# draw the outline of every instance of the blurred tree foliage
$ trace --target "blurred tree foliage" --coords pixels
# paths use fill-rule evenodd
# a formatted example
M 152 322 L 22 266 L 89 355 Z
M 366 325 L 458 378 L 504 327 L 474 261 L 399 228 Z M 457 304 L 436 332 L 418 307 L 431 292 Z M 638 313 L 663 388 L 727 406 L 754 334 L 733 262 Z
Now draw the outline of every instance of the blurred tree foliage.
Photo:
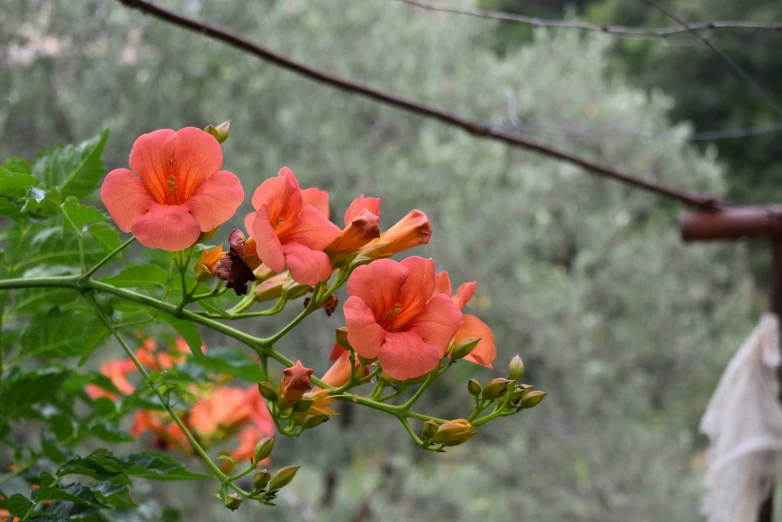
M 1 0 L 0 34 L 12 36 L 3 54 L 0 156 L 29 154 L 44 145 L 89 136 L 105 126 L 112 128 L 106 155 L 109 167 L 126 165 L 128 147 L 139 134 L 158 128 L 232 121 L 232 134 L 225 147 L 226 167 L 241 176 L 246 192 L 287 164 L 307 187 L 315 184 L 330 191 L 333 213 L 342 214 L 354 192 L 383 197 L 382 220 L 387 227 L 412 206 L 427 211 L 435 229 L 432 243 L 418 253 L 436 258 L 456 283 L 478 279 L 478 293 L 468 308 L 495 328 L 500 362 L 520 352 L 532 380 L 551 393 L 542 407 L 481 434 L 468 445 L 437 455 L 426 454 L 409 444 L 399 426 L 371 412 L 350 410 L 314 434 L 286 446 L 307 469 L 293 486 L 321 520 L 515 520 L 563 521 L 692 520 L 697 516 L 703 463 L 697 422 L 727 360 L 751 328 L 749 281 L 742 249 L 734 246 L 684 246 L 675 227 L 676 206 L 588 175 L 574 167 L 468 136 L 455 130 L 314 84 L 195 34 L 183 32 L 106 1 Z M 164 4 L 229 27 L 245 36 L 327 70 L 391 89 L 478 119 L 507 125 L 506 89 L 515 96 L 519 119 L 534 125 L 585 119 L 596 126 L 664 129 L 685 138 L 692 128 L 667 121 L 674 100 L 657 92 L 648 94 L 607 73 L 612 41 L 599 35 L 535 32 L 532 44 L 497 55 L 488 41 L 496 25 L 484 20 L 425 12 L 392 2 L 340 0 L 233 1 L 173 0 Z M 550 143 L 649 177 L 692 189 L 723 193 L 727 185 L 714 148 L 698 149 L 684 143 L 552 136 Z M 332 340 L 326 328 L 314 327 L 286 340 L 306 363 L 323 372 Z M 204 520 L 225 514 L 204 511 L 192 491 L 157 490 L 153 494 L 183 509 L 184 520 Z M 449 417 L 468 410 L 471 397 L 459 389 L 457 400 L 440 400 L 431 406 Z M 267 520 L 313 520 L 282 507 L 261 514 Z M 484 382 L 507 371 L 499 365 L 493 373 L 465 364 L 459 370 Z M 314 319 L 335 327 L 345 324 L 338 314 Z M 258 519 L 258 511 L 237 511 L 236 520 Z M 443 398 L 454 381 L 439 383 Z
M 674 122 L 691 122 L 697 131 L 758 127 L 781 121 L 782 116 L 766 103 L 765 98 L 735 73 L 724 60 L 691 35 L 683 34 L 669 38 L 665 46 L 660 39 L 616 38 L 611 47 L 609 73 L 622 75 L 647 91 L 661 90 L 675 100 L 668 114 Z M 729 198 L 743 202 L 766 202 L 782 200 L 782 149 L 778 146 L 779 133 L 768 133 L 748 138 L 723 140 L 716 143 L 720 158 L 729 166 L 726 176 Z M 478 0 L 481 7 L 534 16 L 559 18 L 577 13 L 593 23 L 654 27 L 676 25 L 672 19 L 643 1 L 606 0 L 586 2 L 522 2 L 518 0 Z M 776 51 L 782 43 L 782 35 L 778 32 L 745 30 L 721 30 L 704 33 L 714 45 L 727 54 L 762 85 L 778 105 L 782 105 L 782 55 Z M 720 2 L 704 0 L 670 0 L 663 3 L 684 21 L 724 20 L 776 21 L 782 19 L 782 3 L 772 0 L 735 0 Z M 532 30 L 524 24 L 505 22 L 498 24 L 496 47 L 503 50 L 531 41 Z

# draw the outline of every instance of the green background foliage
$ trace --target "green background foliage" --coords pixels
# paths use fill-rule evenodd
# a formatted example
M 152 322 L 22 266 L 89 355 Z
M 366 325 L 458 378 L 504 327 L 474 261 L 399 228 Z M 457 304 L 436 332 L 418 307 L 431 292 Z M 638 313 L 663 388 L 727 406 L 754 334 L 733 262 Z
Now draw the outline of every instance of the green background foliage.
M 495 371 L 458 363 L 448 379 L 437 383 L 427 406 L 440 416 L 462 416 L 471 402 L 463 383 L 472 376 L 483 382 L 505 373 L 504 365 L 517 352 L 526 360 L 526 380 L 551 393 L 543 404 L 529 413 L 488 426 L 466 445 L 431 455 L 412 445 L 395 421 L 371 410 L 342 408 L 343 415 L 297 440 L 280 440 L 273 459 L 305 465 L 276 509 L 247 506 L 232 516 L 238 520 L 478 520 L 603 521 L 696 519 L 701 492 L 704 445 L 696 426 L 723 367 L 757 318 L 757 297 L 741 245 L 683 245 L 677 234 L 675 205 L 595 178 L 574 167 L 493 143 L 315 84 L 195 34 L 183 32 L 109 2 L 1 2 L 0 34 L 9 36 L 0 81 L 7 103 L 0 104 L 0 158 L 22 156 L 31 163 L 5 162 L 3 196 L 21 199 L 51 175 L 66 180 L 68 172 L 46 172 L 52 158 L 85 158 L 93 185 L 106 170 L 125 166 L 135 137 L 151 130 L 232 121 L 232 135 L 225 145 L 225 167 L 240 176 L 247 194 L 286 164 L 305 185 L 329 190 L 334 222 L 357 193 L 381 197 L 384 229 L 414 207 L 427 212 L 435 228 L 431 244 L 415 253 L 434 257 L 455 283 L 479 280 L 478 293 L 468 309 L 493 327 L 499 352 Z M 705 50 L 688 48 L 677 55 L 655 43 L 626 81 L 616 70 L 623 48 L 606 36 L 568 32 L 525 31 L 524 45 L 510 44 L 500 23 L 421 11 L 383 0 L 207 2 L 190 0 L 163 2 L 190 15 L 224 25 L 256 41 L 324 69 L 384 87 L 483 121 L 509 125 L 506 90 L 514 94 L 520 122 L 543 127 L 549 124 L 668 131 L 684 139 L 695 129 L 761 124 L 770 120 L 766 111 L 746 109 L 749 96 L 737 82 L 718 105 L 734 113 L 701 120 L 693 96 L 722 92 L 727 71 L 704 87 L 675 85 L 674 76 L 689 82 L 718 67 Z M 685 142 L 544 135 L 536 138 L 613 166 L 692 190 L 743 196 L 759 185 L 741 173 L 754 169 L 728 148 L 696 147 Z M 80 206 L 61 215 L 59 229 L 42 229 L 32 218 L 25 228 L 3 221 L 2 242 L 26 245 L 20 253 L 3 248 L 3 264 L 15 273 L 61 275 L 78 266 L 77 229 L 67 227 L 65 216 L 89 227 L 82 234 L 92 263 L 120 243 L 101 215 Z M 66 295 L 29 290 L 15 297 L 21 322 L 3 325 L 3 343 L 39 356 L 74 334 L 87 341 L 73 357 L 102 340 L 106 332 L 89 330 Z M 149 488 L 141 482 L 131 494 L 145 509 L 127 520 L 160 520 L 165 505 L 181 510 L 184 521 L 226 517 L 226 512 L 200 483 Z M 335 328 L 344 324 L 342 317 L 317 314 L 279 347 L 323 373 Z M 19 396 L 14 378 L 35 382 L 38 372 L 60 372 L 69 396 L 83 396 L 84 381 L 57 365 L 3 380 L 4 393 L 15 394 L 7 407 L 22 416 L 40 408 L 36 394 Z M 204 334 L 210 364 L 234 364 L 252 378 L 252 368 L 226 339 Z M 75 183 L 60 194 L 40 193 L 28 212 L 51 215 L 87 190 Z M 98 134 L 109 127 L 102 170 L 86 150 L 103 144 L 100 137 L 82 150 L 65 147 L 35 161 L 36 152 L 59 142 L 75 144 Z M 117 496 L 101 476 L 83 492 L 72 492 L 74 509 Z M 101 431 L 96 425 L 31 417 L 30 422 L 66 423 L 52 432 L 57 439 Z M 767 137 L 752 141 L 742 151 L 770 170 Z M 298 310 L 288 310 L 279 321 L 246 321 L 247 332 L 267 336 Z M 119 355 L 119 347 L 110 342 L 91 356 L 86 368 Z M 136 286 L 134 270 L 113 273 L 112 284 Z M 162 292 L 160 271 L 150 271 L 144 291 Z M 593 11 L 589 15 L 633 24 L 647 21 Z M 211 358 L 212 347 L 236 351 L 233 360 Z M 143 443 L 123 443 L 114 455 L 143 450 Z M 58 462 L 57 445 L 43 438 L 40 446 Z M 143 252 L 141 261 L 168 266 L 156 253 Z M 748 50 L 765 68 L 774 58 Z M 131 465 L 126 457 L 110 457 L 120 468 Z M 16 436 L 38 440 L 39 430 Z M 506 39 L 498 54 L 495 32 Z

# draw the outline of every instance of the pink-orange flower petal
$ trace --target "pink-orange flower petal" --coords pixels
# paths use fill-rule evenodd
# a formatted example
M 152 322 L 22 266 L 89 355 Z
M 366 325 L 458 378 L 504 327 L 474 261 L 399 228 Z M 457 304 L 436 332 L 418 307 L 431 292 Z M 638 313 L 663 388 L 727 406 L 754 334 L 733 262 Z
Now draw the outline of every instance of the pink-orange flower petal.
M 282 246 L 282 250 L 285 256 L 290 274 L 293 280 L 304 285 L 313 286 L 320 282 L 325 281 L 331 276 L 331 263 L 327 254 L 321 251 L 313 250 L 298 243 L 293 242 Z
M 418 210 L 413 210 L 379 237 L 368 244 L 362 250 L 362 255 L 374 259 L 391 256 L 404 250 L 428 243 L 432 233 L 431 225 L 426 214 Z
M 329 197 L 327 192 L 315 187 L 313 187 L 301 190 L 304 206 L 311 205 L 321 214 L 327 219 L 330 217 Z
M 378 217 L 380 217 L 380 209 L 381 199 L 373 197 L 366 197 L 362 194 L 350 204 L 345 214 L 344 223 L 347 226 L 357 218 L 365 210 Z
M 423 341 L 421 337 L 411 332 L 396 332 L 387 334 L 385 342 L 378 353 L 378 360 L 385 373 L 397 380 L 404 380 L 419 377 L 436 368 L 442 357 L 439 350 Z
M 121 230 L 133 233 L 144 246 L 172 251 L 185 249 L 193 245 L 198 238 L 195 234 L 196 226 L 199 232 L 211 231 L 229 219 L 241 203 L 244 195 L 237 177 L 228 171 L 219 171 L 223 160 L 222 149 L 213 136 L 197 128 L 191 127 L 177 131 L 162 129 L 139 137 L 132 147 L 129 162 L 132 172 L 121 168 L 108 174 L 101 189 L 101 198 Z
M 291 225 L 277 232 L 280 241 L 284 244 L 295 242 L 314 250 L 324 250 L 340 233 L 340 229 L 335 225 L 329 221 L 312 206 L 305 206 L 300 212 L 297 217 Z
M 464 359 L 488 368 L 492 368 L 492 363 L 497 354 L 493 333 L 487 325 L 475 316 L 468 314 L 464 314 L 464 324 L 457 332 L 453 341 L 454 344 L 458 343 L 465 339 L 472 338 L 480 338 L 481 340 L 478 344 Z
M 348 341 L 358 354 L 369 359 L 374 359 L 377 355 L 388 332 L 377 322 L 376 315 L 363 299 L 355 295 L 348 298 L 343 307 L 348 331 Z
M 238 178 L 233 174 L 227 171 L 218 171 L 200 184 L 188 201 L 189 210 L 199 223 L 203 232 L 209 231 L 219 226 L 229 220 L 244 200 L 244 192 Z
M 398 295 L 408 276 L 408 269 L 400 263 L 387 259 L 382 259 L 356 268 L 351 275 L 347 285 L 347 291 L 349 295 L 359 297 L 370 309 L 374 316 L 379 316 L 394 308 L 397 302 Z
M 200 225 L 194 216 L 190 214 L 186 205 L 164 205 L 152 202 L 147 213 L 133 221 L 131 230 L 141 244 L 151 248 L 157 248 L 172 251 L 183 250 L 190 247 L 196 242 L 202 231 Z
M 439 295 L 433 297 L 425 306 L 422 312 L 413 319 L 408 325 L 409 331 L 417 334 L 427 343 L 439 349 L 442 357 L 446 352 L 451 340 L 463 323 L 462 315 L 451 299 L 444 295 Z
M 426 303 L 433 294 L 435 287 L 435 267 L 434 260 L 415 256 L 403 260 L 400 264 L 408 269 L 408 276 L 404 284 L 400 289 L 401 299 L 401 311 L 394 319 L 394 323 L 399 327 L 406 325 L 410 320 L 422 312 Z
M 134 221 L 145 214 L 150 205 L 155 202 L 143 182 L 130 171 L 126 169 L 115 169 L 107 175 L 101 187 L 100 195 L 103 202 L 112 218 L 120 229 L 124 232 L 130 232 Z
M 470 300 L 473 296 L 476 290 L 477 282 L 470 282 L 461 284 L 453 296 L 454 303 L 458 306 L 460 310 L 463 310 L 466 305 Z
M 285 267 L 285 258 L 282 249 L 282 245 L 273 227 L 270 222 L 268 209 L 265 204 L 259 207 L 255 215 L 251 232 L 252 237 L 255 238 L 257 255 L 262 262 L 272 270 L 276 272 L 281 272 Z
M 282 168 L 277 177 L 263 182 L 253 196 L 253 205 L 257 210 L 254 218 L 246 219 L 246 224 L 251 225 L 253 237 L 256 243 L 256 250 L 260 261 L 275 272 L 282 272 L 287 261 L 293 279 L 298 283 L 312 285 L 329 278 L 331 266 L 327 256 L 321 252 L 339 235 L 340 230 L 313 206 L 304 204 L 304 196 L 292 171 L 287 168 Z M 323 194 L 310 191 L 308 198 L 315 198 L 317 204 L 322 204 L 324 198 Z M 328 263 L 329 273 L 325 274 Z

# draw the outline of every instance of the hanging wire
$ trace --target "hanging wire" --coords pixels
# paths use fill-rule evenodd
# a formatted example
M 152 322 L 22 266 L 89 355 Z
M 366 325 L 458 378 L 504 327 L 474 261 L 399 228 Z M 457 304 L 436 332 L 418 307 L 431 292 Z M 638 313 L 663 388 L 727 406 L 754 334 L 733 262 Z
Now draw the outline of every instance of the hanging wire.
M 681 136 L 668 132 L 659 133 L 630 130 L 611 130 L 580 128 L 529 125 L 522 122 L 519 117 L 514 90 L 507 86 L 505 92 L 508 118 L 513 129 L 522 133 L 546 135 L 602 138 L 607 137 L 630 138 L 669 141 L 683 141 L 687 142 L 714 141 L 743 138 L 782 131 L 782 122 L 777 122 L 766 125 L 754 127 L 707 131 L 692 133 L 686 136 Z
M 744 69 L 728 55 L 719 49 L 706 38 L 697 31 L 692 25 L 685 22 L 669 9 L 653 0 L 644 0 L 650 5 L 659 10 L 667 16 L 678 23 L 700 40 L 730 66 L 732 70 L 754 89 L 764 98 L 767 105 L 780 115 L 782 115 L 782 108 L 776 102 L 771 94 Z
M 458 6 L 442 2 L 425 0 L 391 0 L 426 10 L 446 12 L 491 19 L 516 22 L 537 27 L 549 27 L 601 32 L 614 35 L 623 35 L 629 37 L 639 37 L 664 38 L 672 35 L 684 33 L 693 30 L 716 29 L 741 29 L 762 30 L 782 32 L 782 22 L 765 22 L 726 20 L 704 21 L 659 28 L 630 27 L 588 23 L 574 20 L 547 19 L 528 16 L 499 11 L 494 11 L 468 7 Z

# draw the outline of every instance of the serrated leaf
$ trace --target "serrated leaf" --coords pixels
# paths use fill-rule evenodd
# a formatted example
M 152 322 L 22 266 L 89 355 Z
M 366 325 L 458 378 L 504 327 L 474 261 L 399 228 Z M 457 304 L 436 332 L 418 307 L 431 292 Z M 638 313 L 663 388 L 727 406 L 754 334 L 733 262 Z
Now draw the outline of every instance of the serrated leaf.
M 20 355 L 29 357 L 50 358 L 69 357 L 87 354 L 100 344 L 109 334 L 108 330 L 93 317 L 87 315 L 69 311 L 54 311 L 34 317 L 24 332 L 20 340 L 21 345 Z
M 125 470 L 132 466 L 115 456 L 107 450 L 101 449 L 96 451 L 85 457 L 73 457 L 61 465 L 57 472 L 57 476 L 61 478 L 70 475 L 78 475 L 87 476 L 99 480 L 112 480 L 124 484 L 129 484 L 129 481 L 124 474 Z
M 51 431 L 59 441 L 63 441 L 73 435 L 76 428 L 72 419 L 67 415 L 63 413 L 58 413 L 48 418 L 47 422 Z
M 29 162 L 21 158 L 17 157 L 10 157 L 4 161 L 0 167 L 4 168 L 10 171 L 18 173 L 30 174 L 32 167 Z
M 196 359 L 201 359 L 204 355 L 202 349 L 203 343 L 198 329 L 196 325 L 190 321 L 177 318 L 165 312 L 160 312 L 157 317 L 161 320 L 167 323 L 174 328 L 177 332 L 187 343 Z
M 21 246 L 19 259 L 14 263 L 17 271 L 43 265 L 79 266 L 80 261 L 79 246 L 76 234 L 71 229 L 64 233 L 61 226 L 50 226 L 34 225 L 24 239 L 14 239 L 13 243 Z M 89 264 L 95 263 L 105 256 L 106 252 L 101 244 L 93 237 L 85 235 L 83 243 L 84 249 L 85 262 Z M 108 226 L 108 223 L 97 223 L 93 226 L 100 224 Z
M 13 313 L 18 314 L 35 314 L 40 313 L 54 306 L 65 304 L 73 301 L 77 294 L 72 289 L 66 288 L 32 288 L 18 290 L 15 296 L 15 300 L 13 309 Z M 34 277 L 30 270 L 24 273 L 24 277 Z M 34 276 L 37 277 L 44 277 L 40 273 Z M 61 273 L 49 275 L 65 275 Z
M 258 362 L 244 350 L 220 347 L 212 348 L 205 352 L 203 357 L 195 358 L 194 362 L 206 369 L 212 370 L 222 374 L 228 374 L 252 382 L 259 382 L 264 379 Z
M 111 380 L 111 379 L 96 371 L 89 371 L 81 373 L 72 373 L 68 378 L 62 388 L 65 393 L 73 393 L 85 389 L 87 385 L 95 385 L 111 393 L 119 393 L 119 391 Z M 94 408 L 98 410 L 98 403 L 102 400 L 106 400 L 110 402 L 112 406 L 111 410 L 113 413 L 113 402 L 109 399 L 102 398 L 94 400 Z
M 140 287 L 152 285 L 157 285 L 165 288 L 167 284 L 168 276 L 167 272 L 158 265 L 148 264 L 143 265 L 135 265 L 124 268 L 119 274 L 102 280 L 104 282 L 119 288 L 125 288 Z
M 66 461 L 68 458 L 68 454 L 59 448 L 52 439 L 47 436 L 43 436 L 41 440 L 41 450 L 47 458 L 57 463 Z
M 120 244 L 120 232 L 112 224 L 104 222 L 98 222 L 90 225 L 87 231 L 87 235 L 94 238 L 95 242 L 101 246 L 105 253 L 109 253 L 115 250 Z M 117 254 L 114 259 L 118 260 L 122 259 L 121 254 Z
M 160 480 L 164 481 L 175 480 L 208 480 L 212 476 L 198 473 L 188 471 L 185 467 L 168 456 L 153 452 L 142 452 L 144 453 L 130 455 L 123 460 L 132 466 L 125 471 L 129 475 L 154 480 Z
M 108 442 L 119 443 L 134 442 L 135 438 L 128 433 L 121 430 L 117 425 L 110 423 L 100 423 L 90 427 L 90 433 L 99 439 Z
M 15 372 L 5 375 L 0 384 L 0 418 L 10 418 L 18 416 L 27 408 L 46 399 L 52 399 L 54 394 L 64 383 L 70 373 L 67 369 L 59 367 L 43 367 L 27 373 Z
M 207 300 L 203 299 L 198 301 L 197 300 L 197 304 L 205 310 L 205 311 L 217 314 L 229 319 L 231 318 L 231 315 L 227 313 L 224 309 L 214 305 Z
M 0 196 L 18 199 L 23 197 L 28 193 L 29 189 L 38 183 L 37 179 L 28 173 L 16 172 L 8 169 L 4 166 L 0 168 Z
M 89 195 L 97 188 L 100 178 L 105 172 L 101 156 L 109 133 L 105 129 L 101 134 L 74 147 L 70 145 L 56 147 L 45 152 L 35 161 L 32 167 L 32 173 L 38 180 L 42 181 L 50 188 L 58 187 L 63 198 L 72 195 L 80 198 Z
M 55 477 L 50 473 L 46 471 L 42 471 L 39 477 L 41 487 L 48 487 L 54 484 L 56 481 Z
M 24 496 L 18 493 L 10 496 L 7 501 L 7 510 L 13 515 L 19 517 L 24 517 L 33 506 L 33 502 Z
M 106 222 L 110 219 L 98 209 L 81 204 L 77 198 L 70 196 L 61 204 L 61 209 L 66 218 L 66 222 L 73 227 L 77 232 L 81 232 L 85 225 L 95 222 Z
M 63 487 L 54 486 L 46 487 L 42 487 L 36 490 L 36 500 L 40 502 L 49 501 L 64 501 L 79 504 L 87 507 L 102 508 L 107 507 L 97 499 L 92 491 L 87 487 L 81 484 L 73 483 Z

